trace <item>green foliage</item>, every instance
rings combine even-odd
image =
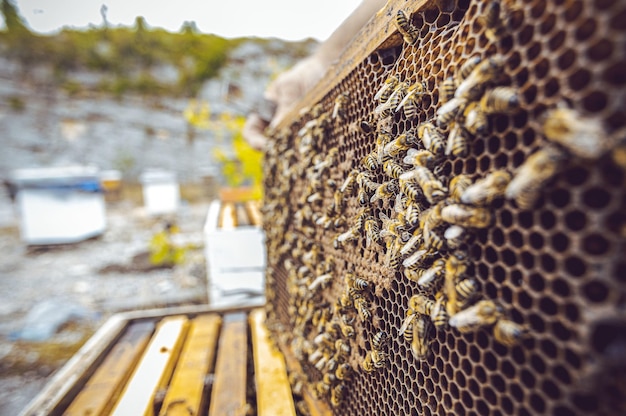
[[[253,198],[262,199],[263,161],[263,153],[251,147],[244,138],[242,133],[245,117],[240,115],[222,114],[218,119],[212,120],[208,104],[192,100],[184,113],[185,118],[192,126],[213,131],[220,140],[224,135],[231,139],[232,148],[216,148],[212,154],[220,164],[223,176],[230,187],[249,186],[253,188]]]
[[[149,244],[150,254],[150,264],[157,265],[171,266],[183,263],[185,259],[186,248],[175,245],[172,239],[172,235],[178,231],[175,225],[172,228],[163,230],[154,234]]]

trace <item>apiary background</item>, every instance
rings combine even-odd
[[[298,361],[301,368],[292,375],[294,392],[301,388],[340,415],[495,414],[623,414],[626,410],[626,317],[624,313],[626,208],[623,134],[626,123],[626,4],[618,1],[502,1],[502,31],[495,36],[488,35],[484,17],[491,2],[463,1],[390,1],[365,28],[319,85],[273,134],[274,141],[267,153],[265,219],[268,252],[267,291],[268,325],[283,352]],[[490,326],[463,334],[454,328],[436,328],[430,333],[428,357],[416,360],[400,332],[411,297],[426,291],[404,276],[402,265],[395,269],[385,266],[386,244],[367,244],[366,233],[336,249],[335,239],[352,225],[361,206],[355,192],[346,197],[342,211],[347,224],[327,228],[315,222],[332,204],[335,191],[328,180],[340,187],[352,169],[364,172],[363,158],[376,150],[376,135],[358,127],[363,120],[375,128],[378,122],[376,94],[391,74],[410,84],[424,82],[425,90],[416,118],[409,118],[401,111],[393,112],[387,126],[395,137],[435,118],[441,103],[441,84],[471,58],[501,56],[505,62],[501,84],[516,89],[520,105],[514,112],[489,115],[487,134],[471,136],[467,156],[446,156],[436,164],[435,176],[447,187],[453,177],[467,173],[474,181],[500,169],[515,175],[530,155],[548,145],[542,127],[549,110],[563,105],[602,125],[607,136],[619,142],[597,158],[585,159],[569,153],[555,174],[540,189],[532,208],[522,210],[514,200],[498,197],[488,207],[494,219],[489,228],[469,229],[460,249],[468,254],[466,277],[477,279],[480,298],[497,302],[510,320],[528,329],[519,344],[507,347],[495,340]],[[352,311],[354,339],[337,332],[331,337],[344,340],[351,350],[342,360],[352,368],[352,378],[338,381],[326,365],[319,365],[319,335],[340,318],[336,305],[346,287],[346,272],[368,281],[373,289],[363,293],[373,317],[366,319]],[[372,349],[372,339],[380,330],[388,334],[388,366],[367,373],[361,365]],[[402,8],[418,34],[413,45],[405,42],[392,21]],[[381,213],[395,219],[393,196],[371,203],[372,217],[378,221]],[[303,128],[326,114],[330,121],[309,143]],[[336,157],[328,168],[311,168],[336,150]],[[335,114],[338,96],[347,96],[341,115]],[[391,179],[381,170],[372,177],[378,184]],[[312,284],[324,272],[333,276],[322,284]],[[444,246],[435,256],[447,257],[454,251]],[[312,190],[311,173],[324,185]],[[332,391],[340,385],[341,394],[333,400]],[[322,198],[308,198],[317,191]]]

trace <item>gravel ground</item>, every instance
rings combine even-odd
[[[38,393],[52,373],[61,366],[113,312],[188,304],[206,303],[206,279],[205,262],[201,246],[203,239],[202,230],[209,203],[183,206],[175,219],[181,229],[181,236],[196,247],[187,251],[185,263],[173,268],[156,269],[147,262],[145,254],[152,235],[163,225],[163,221],[147,217],[142,209],[123,203],[107,207],[108,230],[100,237],[76,244],[35,249],[26,247],[20,240],[16,222],[5,221],[0,224],[0,340],[0,415],[16,415]],[[56,312],[69,310],[76,318],[64,323],[52,337],[42,342],[35,342],[19,339],[19,334],[29,327],[28,316],[38,310],[50,308]],[[0,200],[7,213],[7,200]]]

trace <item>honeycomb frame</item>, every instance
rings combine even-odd
[[[494,37],[485,18],[490,2],[458,1],[391,1],[367,25],[336,66],[272,134],[273,143],[266,153],[264,227],[267,235],[268,267],[266,278],[268,325],[282,351],[300,362],[300,370],[293,375],[294,391],[318,397],[337,415],[500,414],[622,414],[626,412],[626,259],[626,151],[624,145],[626,134],[626,4],[616,1],[501,1],[501,18]],[[556,173],[543,182],[530,207],[521,208],[518,201],[499,196],[488,207],[494,219],[486,228],[469,228],[460,248],[468,255],[466,275],[478,281],[480,298],[497,302],[508,319],[527,331],[517,345],[506,346],[496,340],[491,325],[463,333],[449,326],[429,331],[429,354],[418,360],[401,333],[410,298],[425,291],[403,274],[403,267],[390,268],[385,259],[389,247],[369,241],[365,232],[337,249],[336,237],[350,229],[361,207],[355,192],[344,200],[345,223],[336,227],[315,223],[333,203],[335,193],[353,169],[364,172],[363,158],[377,151],[376,134],[369,132],[382,124],[375,95],[392,74],[411,85],[422,82],[425,91],[414,118],[395,110],[384,122],[394,138],[436,118],[443,101],[442,84],[474,56],[484,61],[494,56],[503,57],[505,64],[498,84],[516,90],[520,107],[509,113],[489,114],[487,134],[471,136],[466,156],[445,156],[438,162],[436,176],[448,188],[454,176],[467,175],[473,182],[498,169],[515,175],[531,155],[553,143],[546,138],[545,123],[552,110],[566,107],[585,120],[597,120],[606,136],[607,147],[598,157],[582,158],[557,143],[556,147],[566,156]],[[336,327],[331,340],[342,339],[351,349],[342,359],[352,369],[350,377],[338,381],[320,349],[324,323],[339,319],[336,305],[346,291],[347,272],[367,281],[372,289],[359,292],[372,316],[368,319],[356,311],[349,312],[355,338],[348,337]],[[383,351],[389,362],[368,373],[362,363],[374,348],[372,340],[382,330],[389,336]],[[396,219],[395,200],[391,197],[374,201],[371,215],[381,228],[380,214]],[[412,45],[405,40],[393,22],[399,9],[405,12],[417,39]],[[320,135],[305,138],[310,127],[326,115]],[[392,179],[379,169],[370,178],[380,184]],[[445,247],[440,255],[443,259],[454,251]],[[312,189],[313,178],[324,185]],[[425,202],[422,211],[434,205]]]

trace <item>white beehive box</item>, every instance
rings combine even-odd
[[[106,228],[106,210],[102,191],[100,186],[98,170],[94,167],[84,166],[58,168],[19,169],[13,172],[12,180],[17,188],[16,202],[20,219],[20,233],[22,241],[30,245],[64,244],[78,242],[102,234]]]
[[[257,225],[242,225],[232,224],[220,227],[220,214],[222,210],[222,202],[214,201],[210,206],[204,230],[207,267],[208,289],[209,304],[216,305],[241,304],[251,300],[256,300],[264,294],[264,274],[266,261],[264,241],[265,236],[261,227]]]
[[[147,170],[139,177],[142,184],[144,204],[147,215],[159,215],[176,213],[180,204],[180,190],[176,175],[172,172],[157,170]]]

